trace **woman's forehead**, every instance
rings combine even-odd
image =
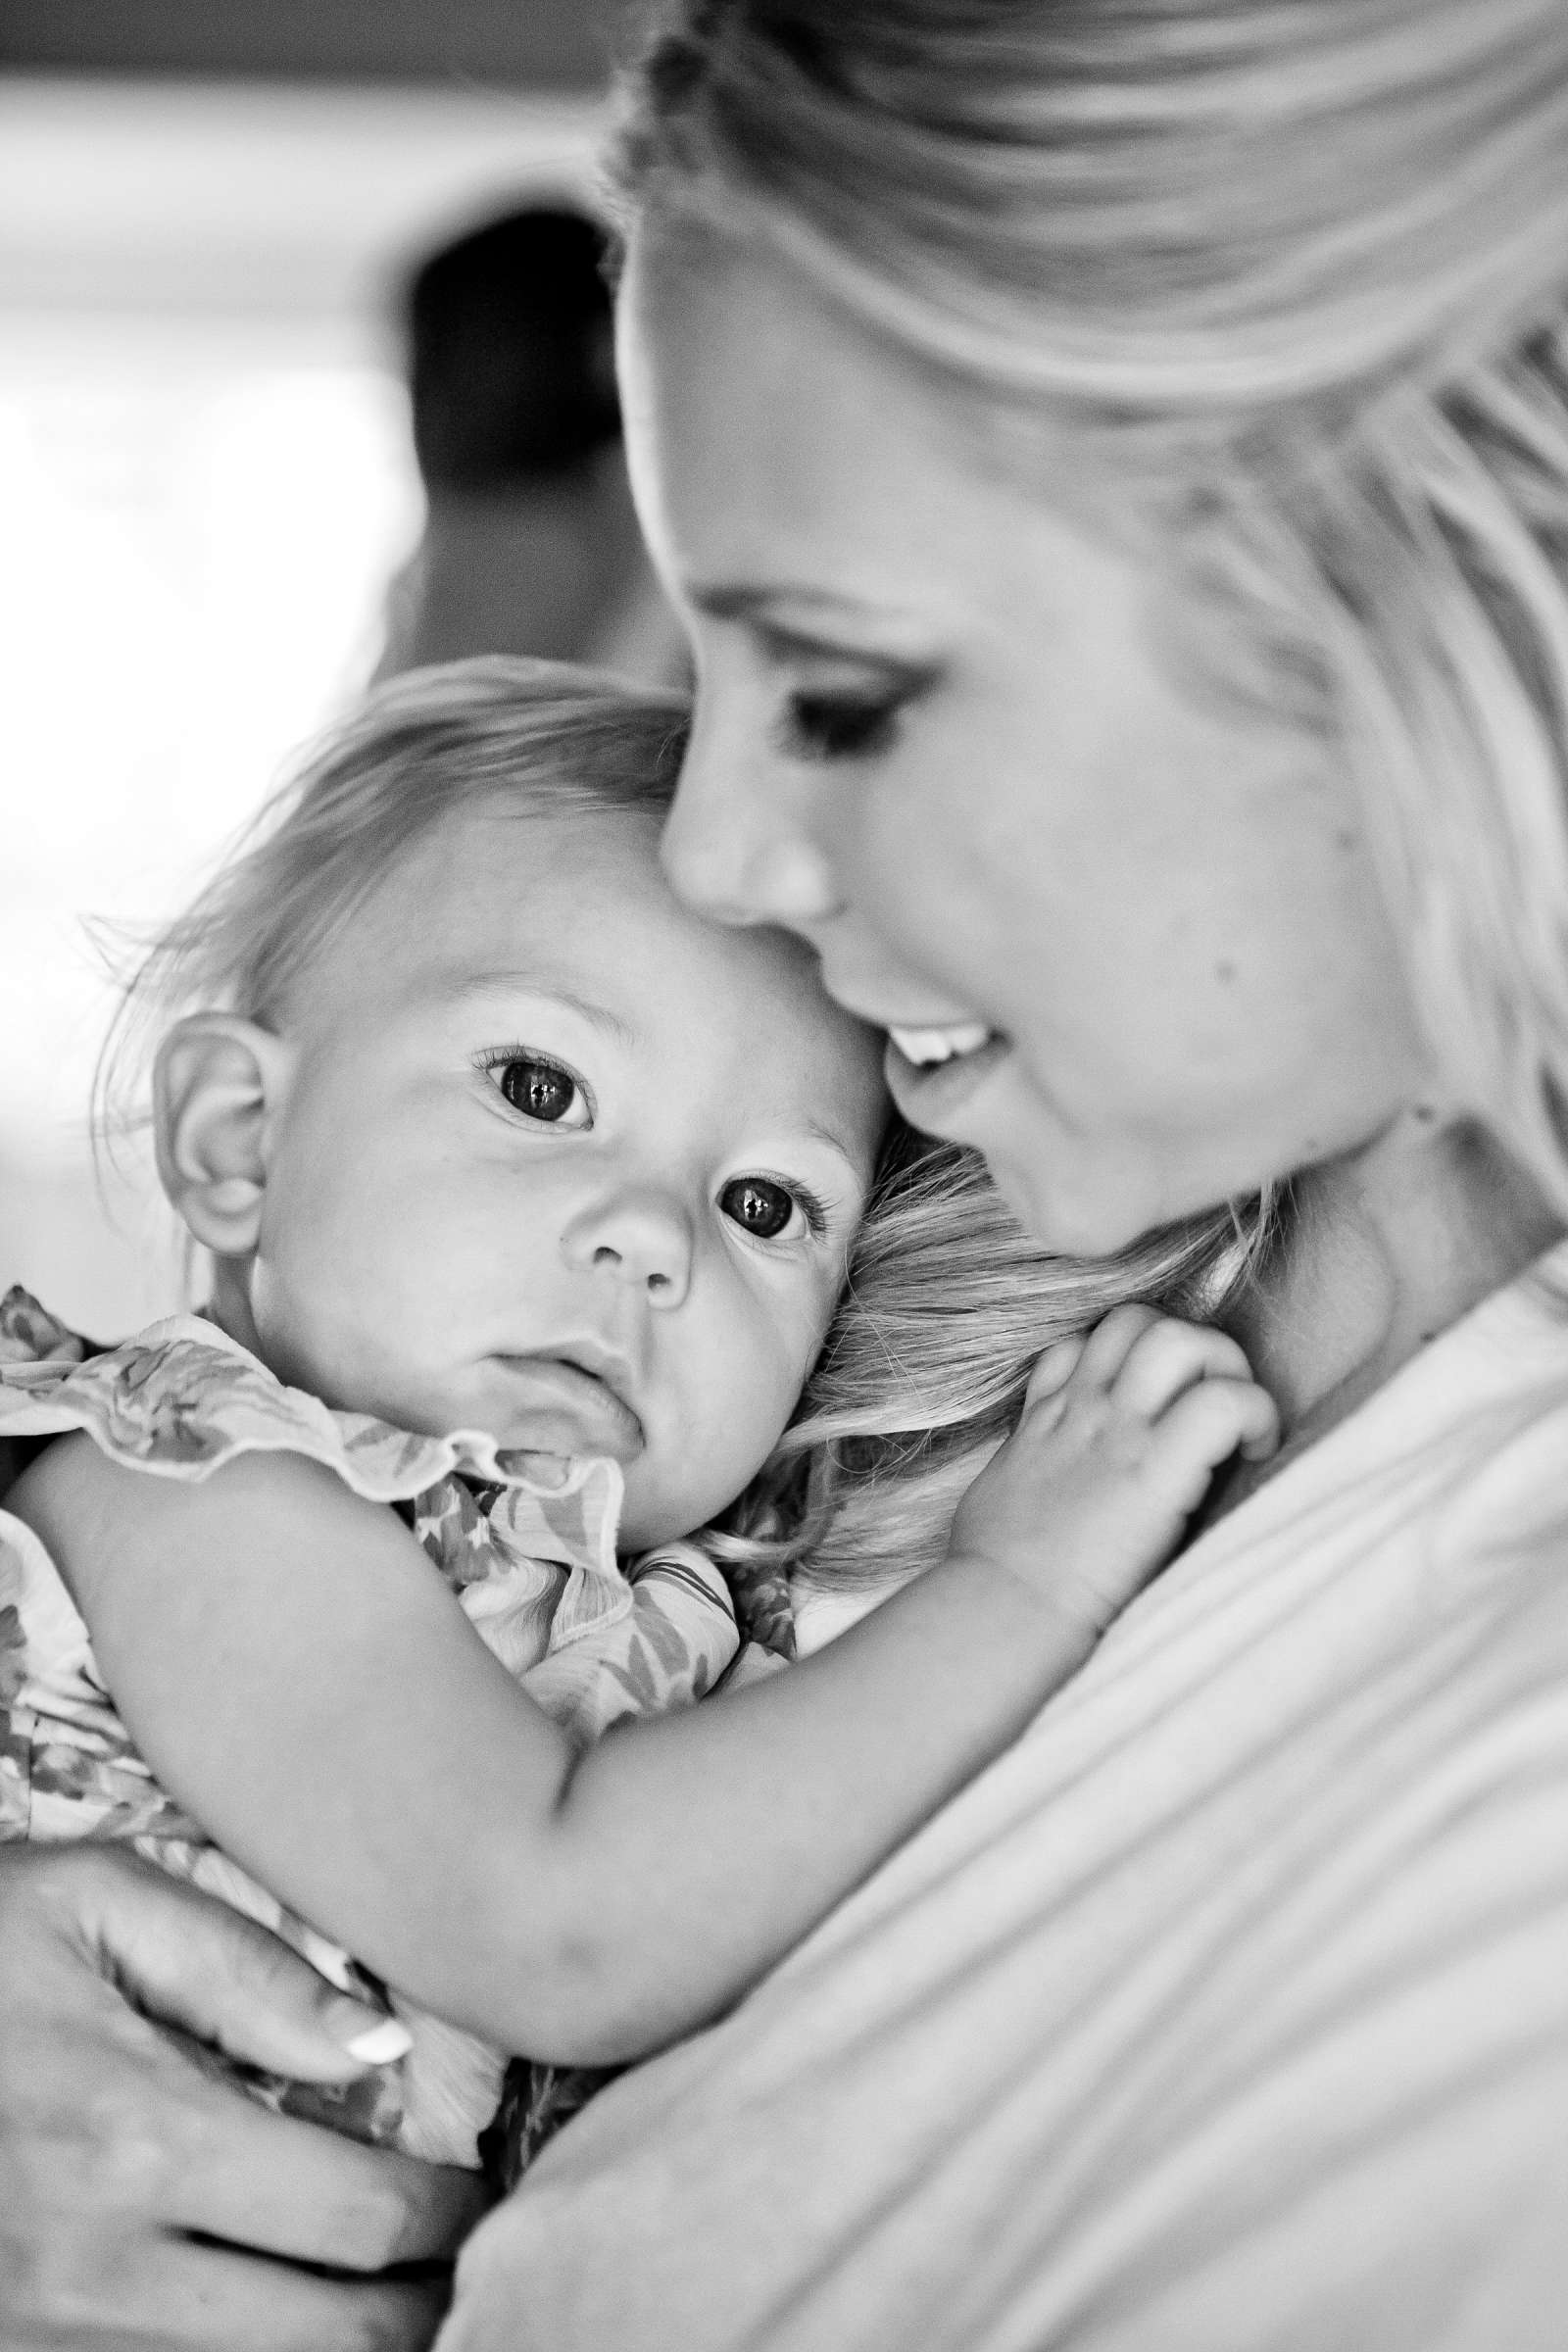
[[[1086,492],[1082,455],[1071,432],[1040,436],[1027,486],[976,405],[861,325],[792,262],[760,241],[704,233],[691,249],[667,233],[649,245],[634,241],[622,298],[620,351],[630,466],[646,535],[664,579],[688,605],[725,614],[760,588],[859,605],[880,625],[962,628],[973,607],[1044,558],[1046,585],[1059,566],[1069,575],[1085,534],[1100,527],[1098,492]]]
[[[884,510],[883,475],[902,466],[907,491],[930,498],[953,463],[960,437],[933,395],[885,350],[819,295],[803,273],[760,244],[706,237],[695,260],[667,239],[644,257],[635,246],[622,305],[622,359],[628,437],[635,480],[662,556],[703,585],[785,564],[794,546],[814,547],[827,531],[853,549],[852,515]]]

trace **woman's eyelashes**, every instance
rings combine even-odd
[[[773,729],[776,746],[787,758],[808,761],[871,760],[892,748],[902,714],[930,681],[912,675],[894,685],[798,687],[788,694]]]
[[[485,1055],[481,1064],[511,1108],[535,1124],[584,1131],[593,1125],[593,1106],[585,1085],[564,1064],[550,1056],[521,1048],[512,1048]]]

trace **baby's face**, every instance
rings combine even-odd
[[[250,1290],[257,1339],[273,1370],[342,1408],[370,1411],[416,1431],[481,1428],[505,1446],[614,1456],[626,1473],[624,1544],[632,1550],[693,1531],[734,1498],[770,1450],[794,1405],[833,1311],[886,1115],[879,1038],[834,1006],[820,989],[809,954],[781,934],[709,928],[674,901],[657,865],[657,824],[628,816],[546,817],[490,810],[457,818],[405,858],[306,977],[284,1022],[288,1076],[269,1116],[263,1222]]]

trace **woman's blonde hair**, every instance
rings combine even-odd
[[[1563,0],[669,0],[635,70],[615,172],[624,220],[687,220],[770,239],[862,322],[943,381],[1036,466],[1063,424],[1102,444],[1106,477],[1227,628],[1206,632],[1271,707],[1314,731],[1353,771],[1417,1008],[1453,1110],[1479,1118],[1568,1213],[1568,45]]]
[[[930,1143],[897,1122],[886,1143],[837,1315],[790,1430],[709,1545],[729,1565],[791,1569],[805,1563],[817,1582],[877,1582],[940,1556],[956,1499],[1015,1419],[1036,1354],[1054,1339],[1084,1328],[1124,1298],[1150,1298],[1192,1312],[1214,1303],[1245,1265],[1247,1246],[1229,1217],[1214,1218],[1102,1267],[1079,1267],[1039,1250],[1011,1220],[976,1155]],[[686,702],[563,665],[496,657],[415,671],[381,686],[311,749],[206,889],[155,939],[130,980],[100,1077],[101,1116],[125,1118],[143,1095],[151,1044],[183,1011],[206,1005],[277,1026],[316,958],[406,854],[457,810],[502,804],[526,816],[619,813],[657,825],[671,803],[687,735]]]
[[[1197,1320],[1211,1320],[1249,1280],[1279,1230],[1280,1207],[1217,1213],[1141,1240],[1111,1259],[1078,1260],[1046,1252],[1010,1215],[977,1152],[918,1137],[905,1127],[893,1137],[852,1257],[840,1305],[792,1425],[741,1502],[706,1540],[717,1558],[733,1566],[784,1567],[808,1587],[870,1588],[918,1572],[943,1557],[954,1512],[969,1485],[1016,1424],[1036,1358],[1053,1342],[1084,1334],[1115,1306],[1134,1300]]]

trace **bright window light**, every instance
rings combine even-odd
[[[418,502],[402,393],[382,311],[396,260],[548,173],[555,189],[592,146],[587,110],[417,100],[0,84],[0,504],[7,553],[0,574],[6,831],[0,897],[0,1281],[20,1280],[83,1328],[110,1335],[180,1303],[178,1256],[142,1154],[99,1182],[85,1119],[94,1063],[116,1001],[104,955],[175,909],[272,784],[287,756],[362,683],[375,660],[385,580],[417,530]],[[206,200],[220,164],[221,211]]]

